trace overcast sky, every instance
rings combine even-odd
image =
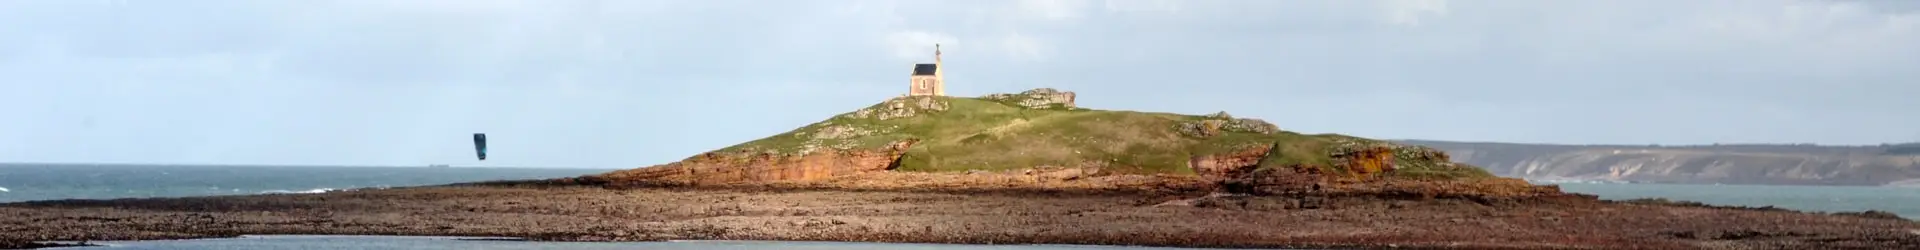
[[[1287,130],[1380,138],[1562,143],[1693,144],[1724,142],[1867,144],[1920,140],[1920,5],[1912,1],[1669,0],[1509,1],[1326,1],[1228,0],[942,1],[784,0],[578,1],[64,0],[0,0],[0,162],[85,162],[156,163],[634,167],[669,162],[697,153],[786,131],[905,93],[911,62],[930,62],[933,43],[944,45],[950,95],[973,96],[1047,86],[1077,92],[1083,107],[1199,114],[1220,111],[1268,120]],[[470,134],[489,133],[491,159],[478,163],[472,157]]]

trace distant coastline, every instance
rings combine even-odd
[[[1910,179],[1907,180],[1891,182],[1885,185],[1891,187],[1909,187],[1920,188],[1920,179]]]
[[[1454,160],[1477,166],[1500,176],[1531,179],[1610,180],[1638,183],[1863,186],[1904,185],[1893,183],[1920,179],[1920,144],[1845,145],[1777,144],[1651,145],[1592,145],[1441,141],[1431,140],[1396,140],[1396,142],[1433,147],[1447,152]]]

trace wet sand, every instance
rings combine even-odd
[[[1920,249],[1920,224],[1905,219],[1815,214],[1777,210],[1598,201],[1586,195],[1511,199],[1439,198],[1356,194],[1224,195],[1195,190],[1061,192],[1040,190],[871,190],[820,188],[715,187],[636,187],[616,189],[568,185],[502,186],[482,185],[404,188],[323,193],[181,198],[53,201],[0,204],[0,246],[15,248],[32,241],[132,240],[228,237],[246,234],[498,236],[560,241],[767,240],[1004,244],[1072,244],[1278,248],[1545,249]]]

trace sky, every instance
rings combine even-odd
[[[1076,92],[1081,107],[1200,114],[1220,111],[1269,121],[1287,130],[1379,138],[1589,144],[1810,143],[1851,145],[1920,140],[1920,2],[1888,0],[1584,0],[1576,1],[964,0],[960,1],[796,0],[549,0],[527,1],[455,0],[355,1],[306,0],[0,0],[0,162],[352,165],[424,165],[631,168],[675,161],[694,154],[790,130],[905,93],[911,64],[930,62],[934,43],[943,46],[948,95],[974,96],[1047,87]],[[471,133],[489,134],[489,160],[473,159]]]

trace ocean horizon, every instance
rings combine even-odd
[[[358,189],[437,185],[469,182],[567,177],[607,172],[613,169],[564,168],[474,167],[431,168],[426,166],[410,167],[362,166],[318,166],[182,165],[94,164],[46,164],[0,163],[0,202],[72,199],[154,198],[289,193],[312,193]]]

